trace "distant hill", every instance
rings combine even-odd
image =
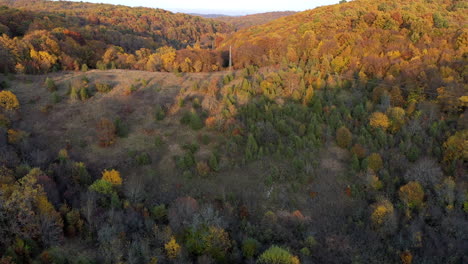
[[[282,11],[280,12],[271,12],[255,14],[243,16],[217,16],[209,17],[216,20],[232,24],[236,29],[241,29],[257,25],[265,24],[266,23],[279,18],[292,15],[298,12],[290,11]]]
[[[385,87],[391,87],[398,84],[409,93],[420,94],[424,92],[432,97],[437,96],[437,89],[443,86],[453,94],[463,94],[463,87],[466,82],[466,54],[468,50],[468,32],[465,26],[468,16],[466,3],[459,1],[380,1],[359,0],[351,2],[318,8],[275,20],[263,25],[243,29],[230,36],[221,45],[225,51],[232,45],[234,67],[239,69],[250,65],[263,66],[295,64],[302,69],[312,69],[317,72],[310,77],[310,82],[321,88],[327,79],[339,78],[370,80],[374,79],[383,80]]]
[[[225,23],[190,15],[170,12],[162,9],[140,8],[102,4],[95,4],[79,2],[57,1],[18,1],[0,0],[0,5],[7,5],[0,9],[0,34],[6,34],[0,41],[0,51],[5,53],[6,58],[0,62],[1,71],[5,70],[32,73],[54,70],[77,70],[83,63],[93,68],[111,46],[117,47],[108,51],[108,62],[115,61],[120,56],[123,64],[133,66],[140,56],[147,57],[159,48],[165,46],[180,49],[196,44],[203,48],[212,48],[213,41],[217,36],[232,32],[232,27]],[[131,53],[135,55],[125,58],[118,54]],[[19,54],[33,54],[35,58]],[[39,56],[32,52],[44,52]]]
[[[198,16],[205,18],[215,18],[226,17],[230,17],[230,16],[222,14],[203,14],[193,13],[189,13],[189,15]]]

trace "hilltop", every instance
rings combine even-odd
[[[290,11],[276,11],[278,12],[273,12],[261,13],[243,16],[221,16],[211,17],[216,20],[228,23],[233,25],[237,30],[263,24],[282,17],[293,15],[298,12]]]

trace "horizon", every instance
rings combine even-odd
[[[315,8],[320,6],[336,4],[340,1],[338,0],[321,0],[310,3],[298,0],[291,0],[286,3],[283,1],[275,1],[266,3],[262,3],[263,1],[252,3],[247,0],[238,0],[236,5],[228,7],[227,3],[210,0],[201,0],[194,3],[193,1],[185,0],[162,0],[157,3],[149,0],[135,0],[130,2],[126,0],[87,0],[83,1],[73,0],[69,1],[78,2],[101,3],[108,4],[121,5],[133,7],[138,7],[157,8],[166,10],[177,13],[187,13],[205,15],[217,15],[240,16],[260,13],[273,12],[295,11],[299,12]]]

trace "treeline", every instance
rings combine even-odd
[[[212,19],[232,24],[237,30],[247,28],[253,26],[264,24],[273,20],[283,17],[292,15],[298,12],[290,11],[279,11],[275,12],[271,12],[241,16],[219,16]]]
[[[180,49],[190,46],[211,49],[218,43],[224,34],[231,31],[230,26],[224,23],[183,14],[174,14],[165,10],[144,8],[133,8],[121,6],[90,4],[61,1],[57,2],[49,1],[16,1],[12,3],[6,2],[0,2],[0,4],[9,4],[10,7],[2,7],[0,11],[0,33],[2,39],[0,43],[0,53],[2,57],[0,68],[2,72],[42,73],[63,70],[79,70],[83,67],[88,68],[98,68],[98,61],[106,62],[109,58],[102,58],[109,49],[119,50],[119,54],[125,55],[111,57],[114,63],[112,66],[123,68],[146,69],[146,67],[136,66],[137,62],[141,62],[143,55],[147,61],[150,54],[155,53],[157,49],[162,47]],[[204,69],[213,70],[211,64]],[[170,70],[179,67],[172,65]],[[213,60],[209,63],[216,64]]]

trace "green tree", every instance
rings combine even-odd
[[[352,135],[350,131],[345,127],[343,126],[338,129],[336,133],[336,141],[339,147],[340,146],[342,148],[347,148],[350,146],[352,139]]]
[[[249,134],[245,151],[245,156],[248,161],[256,159],[258,152],[259,148],[255,139],[253,135],[251,134]]]
[[[270,248],[261,254],[258,260],[258,264],[298,264],[300,263],[299,259],[295,256],[294,256],[288,251],[287,250],[277,246],[271,246]]]

